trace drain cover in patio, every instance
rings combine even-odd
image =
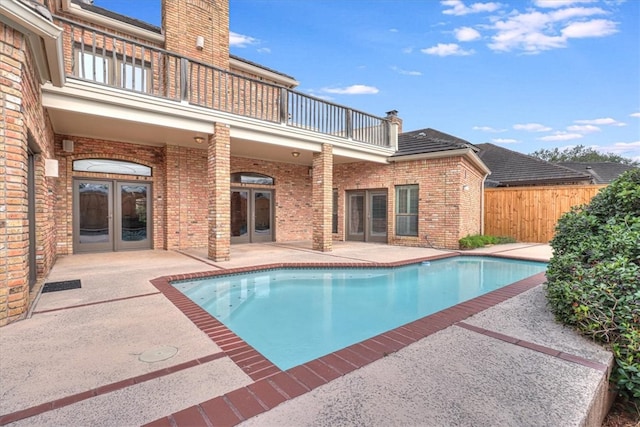
[[[51,282],[45,283],[42,292],[43,293],[61,291],[65,290],[81,288],[81,280],[69,280],[67,281]]]

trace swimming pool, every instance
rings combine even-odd
[[[546,270],[546,263],[485,257],[467,257],[463,256],[392,268],[335,268],[275,269],[190,281],[173,282],[173,286],[217,319],[282,370],[304,363],[402,325]]]

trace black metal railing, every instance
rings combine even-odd
[[[65,51],[70,57],[65,59],[65,69],[68,76],[126,90],[169,99],[259,120],[271,122],[382,147],[390,147],[390,124],[389,120],[336,104],[277,85],[238,74],[169,52],[160,48],[104,32],[66,19],[57,17],[64,26]]]

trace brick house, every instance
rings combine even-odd
[[[227,0],[163,0],[162,29],[77,0],[1,0],[0,5],[0,113],[2,117],[0,149],[0,326],[22,317],[28,312],[30,288],[47,274],[58,256],[84,252],[153,249],[208,248],[208,256],[215,261],[229,260],[231,244],[273,241],[310,240],[315,251],[331,251],[333,241],[356,240],[400,245],[457,248],[458,238],[482,231],[482,190],[488,170],[469,143],[430,129],[402,134],[402,122],[393,111],[382,118],[293,91],[297,83],[292,77],[229,54],[229,5]]]

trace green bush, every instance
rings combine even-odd
[[[516,239],[509,237],[500,237],[485,235],[471,235],[463,238],[459,240],[460,249],[473,249],[495,244],[514,243]]]
[[[594,197],[589,204],[575,208],[560,219],[557,225],[555,236],[551,242],[554,254],[548,265],[546,291],[551,309],[558,320],[577,329],[581,333],[609,347],[613,353],[616,365],[612,371],[611,380],[622,398],[636,405],[640,402],[640,168],[624,174]]]

